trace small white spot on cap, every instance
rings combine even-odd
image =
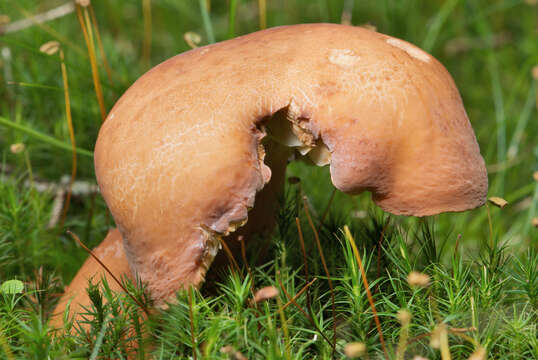
[[[427,53],[420,49],[401,40],[394,38],[389,38],[385,41],[391,45],[401,49],[411,56],[419,60],[424,62],[428,62],[431,60],[429,55]]]
[[[345,67],[349,67],[355,65],[360,61],[360,57],[354,54],[354,52],[348,49],[331,49],[329,56],[329,61],[334,64]]]

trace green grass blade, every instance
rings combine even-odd
[[[525,103],[522,109],[513,135],[508,148],[508,159],[512,158],[516,156],[518,152],[520,143],[526,127],[533,111],[535,104],[535,100],[536,86],[534,83],[529,90]]]
[[[458,4],[460,0],[449,0],[444,3],[440,10],[437,14],[428,30],[425,38],[422,44],[422,48],[427,52],[431,52],[443,25],[446,21],[452,12]]]
[[[526,238],[531,228],[532,221],[535,216],[538,205],[538,181],[535,181],[534,188],[534,193],[532,198],[531,205],[529,211],[527,220],[525,224],[524,229],[522,233],[523,238]],[[538,160],[538,146],[535,146],[534,151],[535,156],[535,160]]]
[[[90,358],[90,360],[94,360],[98,358],[100,348],[102,347],[103,341],[109,321],[113,318],[111,316],[107,316],[103,322],[95,343],[95,345],[92,351]]]
[[[202,13],[202,18],[205,31],[208,38],[208,42],[212,44],[213,43],[215,43],[215,38],[213,29],[208,10],[206,6],[205,0],[199,0],[201,15]]]
[[[11,121],[5,118],[0,117],[0,124],[15,130],[21,131],[25,133],[30,136],[40,140],[48,144],[71,152],[71,144],[62,141],[55,138],[32,129],[26,126]],[[88,150],[76,147],[76,150],[78,154],[90,157],[93,157],[93,152]]]
[[[228,38],[230,39],[235,37],[235,26],[236,16],[238,1],[236,0],[230,0],[229,10],[228,19]]]
[[[59,87],[52,86],[39,84],[30,83],[22,82],[9,82],[8,85],[17,85],[23,87],[35,88],[40,89],[48,90],[63,91],[63,89]]]

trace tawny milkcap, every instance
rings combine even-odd
[[[265,160],[274,150],[284,155],[288,150],[309,158],[318,165],[329,165],[333,185],[350,195],[370,190],[374,202],[390,213],[423,216],[448,211],[462,211],[482,205],[486,199],[487,177],[483,159],[454,81],[442,65],[427,53],[407,42],[358,27],[329,24],[311,24],[274,28],[192,50],[165,61],[138,79],[115,105],[100,131],[95,150],[95,164],[98,183],[124,239],[125,251],[131,270],[138,273],[158,304],[171,299],[176,290],[188,285],[199,285],[219,248],[219,239],[246,224],[249,209],[255,206],[255,196],[275,174]],[[280,156],[274,167],[285,168],[289,156]]]
[[[121,291],[121,287],[92,256],[88,258],[66,289],[55,309],[49,323],[50,327],[59,329],[63,327],[64,311],[69,303],[69,318],[85,312],[84,308],[91,309],[91,301],[88,296],[86,290],[90,280],[94,283],[98,283],[103,277],[106,278],[108,284],[111,290],[117,292]],[[131,272],[128,265],[123,246],[120,232],[116,229],[112,229],[108,233],[106,237],[101,244],[92,251],[94,255],[98,257],[118,279],[126,277],[132,280]]]

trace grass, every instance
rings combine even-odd
[[[166,359],[174,357],[271,359],[338,358],[360,353],[367,358],[412,359],[416,354],[430,359],[466,359],[483,351],[492,359],[538,359],[538,230],[531,223],[537,217],[538,183],[532,176],[538,169],[537,81],[530,72],[538,63],[538,8],[531,1],[515,0],[381,1],[373,2],[316,0],[276,1],[133,1],[110,0],[92,3],[93,8],[74,12],[47,23],[0,35],[0,157],[0,283],[17,278],[24,282],[24,292],[0,292],[0,358],[125,358],[128,354]],[[337,191],[327,215],[323,215],[333,190],[327,168],[313,168],[299,163],[290,165],[288,175],[301,179],[287,184],[277,227],[271,235],[269,257],[259,264],[255,249],[246,247],[244,257],[235,259],[241,269],[224,272],[216,286],[177,294],[177,302],[165,310],[143,311],[150,304],[141,284],[124,283],[131,296],[112,293],[106,283],[87,288],[93,302],[81,324],[66,324],[72,335],[57,338],[50,332],[46,322],[59,296],[88,254],[65,232],[70,229],[89,247],[97,246],[113,223],[100,196],[74,188],[64,226],[49,224],[62,198],[54,191],[42,191],[46,185],[61,184],[61,177],[72,173],[74,141],[76,137],[77,181],[82,185],[94,184],[92,150],[103,115],[134,80],[153,65],[190,48],[182,36],[190,31],[202,36],[200,46],[271,26],[307,22],[339,22],[350,17],[353,25],[370,24],[381,32],[400,37],[427,49],[447,67],[458,85],[488,167],[491,195],[505,198],[510,203],[502,209],[490,205],[469,212],[419,219],[390,216],[373,207],[367,194],[351,198]],[[0,2],[0,12],[15,21],[62,5],[60,0]],[[279,289],[278,297],[252,304],[253,293],[266,285]],[[60,41],[64,60],[39,52],[39,48],[50,40]],[[413,270],[429,275],[429,285],[420,285],[407,278]],[[66,120],[66,98],[64,92],[68,87],[72,126]],[[11,152],[12,144],[23,144],[21,152]],[[310,218],[305,211],[303,196],[307,195]],[[318,230],[321,253],[313,229]]]

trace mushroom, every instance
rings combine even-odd
[[[374,202],[386,211],[396,214],[423,216],[449,211],[462,211],[483,205],[486,197],[487,175],[483,159],[454,81],[444,67],[431,56],[410,43],[358,27],[329,24],[308,24],[273,28],[189,51],[163,62],[138,79],[115,105],[100,131],[95,150],[95,167],[99,186],[124,240],[125,252],[132,274],[137,273],[146,284],[157,306],[172,300],[177,290],[190,285],[199,286],[219,249],[221,240],[246,224],[251,212],[270,225],[271,212],[290,153],[309,158],[319,165],[329,165],[333,186],[346,193],[354,194],[370,190]],[[265,201],[257,202],[256,196],[270,180],[272,184]]]

